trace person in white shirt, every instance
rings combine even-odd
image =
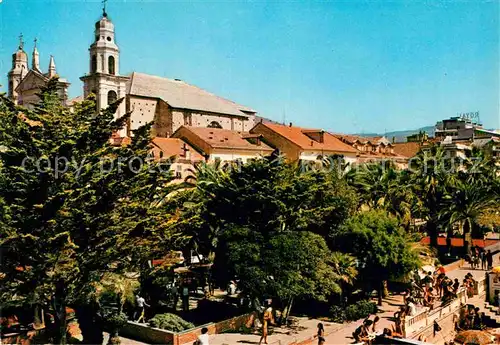
[[[133,319],[136,320],[137,314],[139,314],[139,320],[138,318],[136,322],[140,322],[144,317],[144,310],[145,306],[149,307],[150,306],[146,303],[144,298],[139,295],[136,295],[136,310],[134,313]]]
[[[204,327],[201,331],[202,334],[198,336],[198,338],[196,344],[197,345],[209,345],[209,340],[208,329]]]
[[[409,311],[410,316],[415,316],[417,312],[417,311],[416,307],[414,303],[410,301],[407,305],[408,305]]]

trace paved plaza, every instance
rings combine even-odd
[[[343,345],[353,343],[352,332],[361,325],[362,320],[343,324],[322,321],[317,319],[299,318],[298,326],[293,328],[274,328],[273,332],[268,338],[268,343],[272,345],[286,345],[301,342],[311,338],[315,335],[317,323],[321,322],[325,325],[326,345]],[[380,319],[377,329],[390,328],[393,323],[392,317],[403,303],[403,297],[400,295],[392,295],[383,300],[383,304],[379,309],[378,315]],[[254,334],[223,333],[210,336],[210,345],[258,344],[260,339],[260,335]],[[481,278],[487,272],[483,270],[472,270],[467,263],[465,266],[447,273],[451,279],[458,278],[461,282],[467,273],[471,273],[475,279]],[[474,296],[469,303],[480,305],[483,301],[485,296]],[[122,338],[122,345],[139,345],[143,343],[124,338]],[[450,336],[443,335],[442,339],[435,340],[435,345],[442,345],[446,341],[451,340]],[[494,264],[499,265],[500,253],[494,256]],[[191,343],[182,345],[193,345]]]

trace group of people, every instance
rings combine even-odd
[[[463,313],[460,318],[456,313],[454,316],[454,321],[453,319],[455,331],[458,332],[465,330],[482,330],[486,328],[486,316],[484,312],[480,312],[480,310],[478,307],[474,307],[470,305],[461,312]]]
[[[190,297],[189,287],[186,283],[181,285],[177,283],[174,283],[171,288],[171,295],[172,303],[174,311],[176,311],[179,298],[180,297],[182,301],[182,310],[185,312],[189,311],[189,295]]]
[[[469,298],[473,296],[474,294],[475,281],[471,273],[467,274],[461,283],[456,277],[453,281],[443,272],[439,270],[433,273],[429,271],[418,283],[415,279],[411,281],[411,287],[405,291],[404,298],[407,314],[412,316],[416,314],[416,306],[419,305],[433,309],[436,301],[440,299],[443,305],[456,298],[460,289],[464,288],[467,292]]]
[[[360,343],[371,344],[377,333],[377,326],[380,320],[379,316],[375,316],[373,320],[370,320],[370,317],[366,318],[360,326],[354,331],[352,335],[354,339],[355,343]]]
[[[466,257],[466,261],[470,264],[472,269],[478,269],[480,264],[482,270],[490,270],[493,265],[493,255],[490,250],[486,251],[482,248],[476,246],[472,246],[470,253]]]

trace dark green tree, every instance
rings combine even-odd
[[[343,251],[347,251],[358,259],[359,271],[360,276],[367,280],[373,286],[377,287],[379,298],[379,304],[381,306],[385,280],[402,278],[419,267],[421,263],[418,254],[411,245],[411,239],[400,225],[397,219],[384,211],[373,211],[362,212],[348,220],[335,239],[337,248]]]
[[[40,94],[40,104],[33,110],[16,107],[3,96],[0,100],[0,191],[2,210],[0,217],[0,254],[2,258],[0,285],[0,295],[3,306],[36,304],[55,311],[56,328],[55,343],[66,343],[66,305],[82,303],[86,304],[94,293],[94,282],[98,282],[107,272],[122,272],[136,268],[157,251],[164,251],[183,238],[177,232],[171,216],[156,204],[159,192],[169,188],[167,184],[171,179],[168,167],[148,159],[150,138],[148,126],[137,129],[129,146],[113,147],[109,140],[113,132],[120,130],[127,120],[127,115],[116,120],[114,115],[120,101],[97,113],[94,99],[85,100],[72,111],[61,105],[56,94],[57,79],[52,79]],[[92,342],[96,339],[85,339]]]
[[[430,239],[430,243],[432,247],[437,248],[437,241],[439,232],[447,228],[446,222],[440,221],[441,211],[445,204],[445,200],[449,192],[450,186],[450,182],[455,178],[457,170],[460,166],[452,164],[453,160],[440,146],[432,145],[428,149],[420,151],[417,155],[410,163],[411,178],[412,182],[411,187],[414,192],[418,197],[420,206],[417,215],[426,221],[425,229]]]
[[[255,229],[234,226],[225,230],[222,240],[227,251],[223,255],[224,263],[232,276],[238,278],[240,288],[244,294],[252,298],[260,298],[264,297],[276,299],[284,305],[288,316],[294,299],[312,298],[317,300],[324,301],[334,293],[341,294],[341,288],[340,283],[344,278],[337,273],[334,264],[334,257],[322,237],[309,231],[295,231],[275,232],[270,236],[266,236]]]

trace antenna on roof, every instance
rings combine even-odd
[[[282,118],[282,124],[285,125],[286,121],[286,113],[284,108],[283,107]]]

